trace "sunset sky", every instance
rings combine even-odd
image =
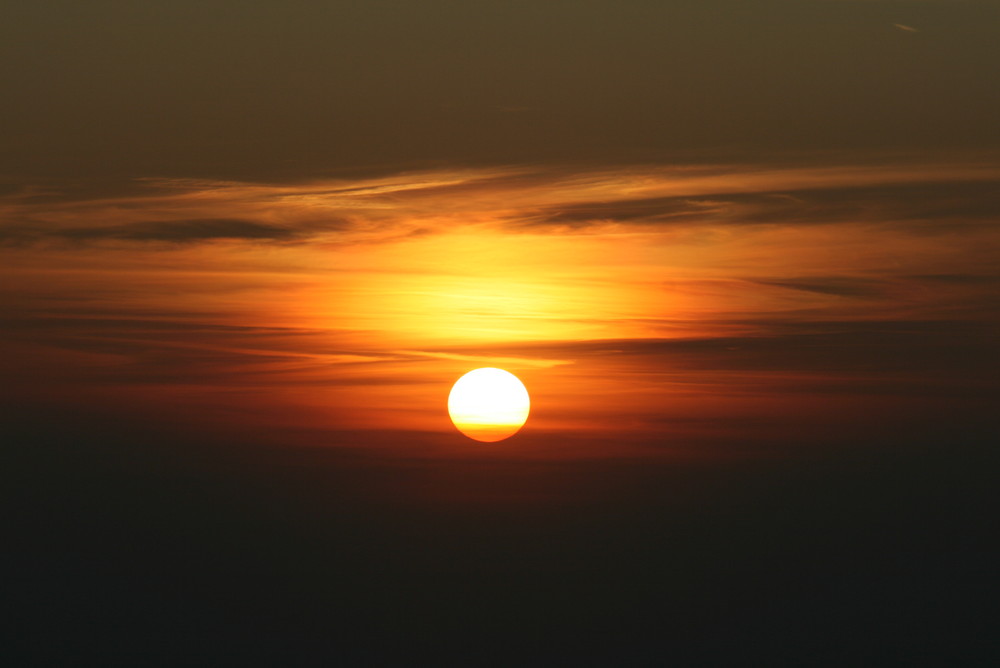
[[[306,630],[263,626],[262,638],[310,637],[333,608],[320,594],[346,586],[368,612],[335,617],[347,634],[416,638],[420,608],[488,645],[496,639],[464,616],[466,591],[488,591],[513,611],[515,595],[557,580],[556,592],[531,604],[554,617],[584,606],[581,584],[606,571],[641,573],[597,594],[602,603],[653,621],[652,594],[667,596],[698,637],[747,637],[738,617],[792,621],[815,604],[809,588],[833,567],[865,611],[925,610],[898,597],[918,580],[951,591],[976,590],[977,575],[934,585],[932,572],[980,573],[989,560],[977,546],[1000,401],[1000,3],[969,0],[716,0],[153,2],[38,0],[0,8],[0,391],[23,551],[14,556],[29,572],[18,599],[33,657],[56,662],[86,649],[104,658],[126,622],[131,657],[150,658],[150,637],[187,637],[206,656],[230,656],[246,620],[231,599],[243,582],[224,567],[243,539],[266,554],[243,566],[265,601],[311,611]],[[478,444],[457,433],[445,409],[450,386],[466,371],[487,365],[515,372],[531,392],[532,412],[522,432],[500,443]],[[980,600],[953,595],[969,617],[929,645],[912,644],[938,624],[930,613],[908,613],[883,647],[856,629],[832,664],[882,665],[971,642]],[[859,620],[856,609],[827,593],[824,624],[797,627],[771,658],[815,660],[828,626]],[[602,650],[616,664],[661,665],[642,625],[622,620]],[[508,552],[510,565],[462,566],[474,550],[450,532],[455,521]],[[689,591],[664,570],[691,561],[704,582],[756,582],[731,601],[721,586]],[[381,564],[358,575],[320,575],[322,555],[340,555],[347,535],[357,562]],[[745,581],[714,553],[721,547],[775,565]],[[459,570],[383,561],[385,545],[436,555]],[[605,626],[581,612],[548,632],[561,640]],[[875,572],[894,571],[915,554],[885,600],[870,592]],[[183,626],[162,606],[201,610],[221,626]],[[226,594],[169,594],[185,576]],[[607,533],[636,551],[588,553]],[[423,521],[441,541],[399,545]],[[803,539],[786,512],[804,503],[800,521],[820,527]],[[568,574],[556,565],[577,547],[590,555]],[[870,555],[870,539],[888,525],[900,534]],[[522,638],[516,615],[503,613],[494,628]],[[96,590],[105,610],[79,630]],[[604,519],[586,527],[573,519],[582,507]],[[88,564],[132,562],[126,576]],[[121,610],[156,610],[149,627]],[[335,656],[318,643],[299,658]],[[545,644],[552,662],[576,655]],[[434,575],[441,589],[407,588]],[[205,511],[230,530],[207,530]],[[305,576],[281,570],[303,558]],[[943,505],[929,516],[928,487]],[[675,657],[706,655],[678,644]],[[284,639],[266,647],[284,660]],[[427,606],[394,607],[422,595]],[[749,526],[771,536],[764,549]]]

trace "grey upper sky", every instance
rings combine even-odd
[[[0,11],[0,178],[12,185],[52,178],[127,178],[139,176],[282,178],[460,163],[586,162],[590,163],[749,160],[814,151],[926,152],[1000,149],[1000,3],[932,1],[664,1],[362,2],[86,2],[44,0],[6,3]]]

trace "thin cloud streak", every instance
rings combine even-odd
[[[699,167],[630,167],[615,171],[570,172],[558,169],[507,168],[414,173],[376,179],[277,185],[178,179],[144,180],[146,192],[125,197],[42,202],[16,193],[0,200],[0,244],[19,246],[48,242],[82,244],[123,243],[193,244],[227,242],[349,245],[388,242],[462,228],[499,228],[559,232],[581,231],[594,225],[732,225],[770,223],[916,221],[962,215],[983,218],[1000,214],[1000,201],[995,194],[1000,177],[1000,167],[986,163],[914,164],[760,168],[742,165]]]
[[[246,220],[228,219],[202,219],[192,220],[150,221],[99,227],[77,227],[48,230],[26,226],[0,230],[0,243],[11,245],[26,244],[43,240],[62,241],[79,244],[98,243],[104,241],[146,242],[161,242],[169,244],[192,244],[222,240],[228,241],[263,242],[289,242],[303,237],[303,231]]]

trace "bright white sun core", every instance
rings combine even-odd
[[[452,421],[460,432],[477,441],[493,442],[505,439],[517,432],[527,419],[530,408],[529,395],[523,383],[514,375],[502,369],[488,367],[476,369],[467,373],[457,380],[451,390],[448,400],[448,410]]]

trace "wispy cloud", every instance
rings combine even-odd
[[[475,363],[485,365],[511,365],[544,368],[549,368],[572,363],[572,360],[560,359],[549,359],[534,357],[517,357],[482,355],[475,355],[464,353],[437,351],[405,351],[398,351],[403,355],[436,359],[441,359]]]
[[[541,390],[552,376],[550,402],[600,386],[602,397],[579,399],[596,412],[603,401],[652,421],[664,395],[680,400],[678,387],[753,395],[757,381],[764,387],[867,383],[872,392],[902,391],[914,373],[944,378],[951,393],[965,376],[981,384],[995,328],[1000,240],[1000,165],[995,160],[899,160],[830,166],[648,165],[586,170],[536,166],[434,171],[370,178],[271,184],[192,180],[148,180],[119,196],[56,195],[53,191],[8,194],[0,198],[0,307],[5,312],[0,359],[23,384],[72,376],[92,385],[171,389],[183,402],[193,392],[257,396],[260,404],[315,405],[319,423],[334,400],[355,424],[380,424],[379,409],[435,415],[441,399],[432,393],[471,366],[508,366],[530,376]]]
[[[828,277],[813,277],[801,279],[760,279],[755,282],[761,285],[774,286],[793,290],[845,297],[881,297],[886,293],[887,287],[885,280],[846,276],[832,276]]]
[[[303,230],[293,229],[246,220],[228,219],[191,220],[150,221],[95,227],[74,227],[50,229],[27,226],[13,226],[0,230],[0,242],[10,244],[27,243],[42,240],[60,240],[69,242],[88,243],[105,241],[160,242],[175,244],[190,244],[220,240],[259,242],[286,242],[301,239],[306,235]]]
[[[671,167],[635,166],[615,170],[575,171],[553,168],[493,168],[414,173],[372,179],[284,184],[268,184],[171,179],[143,181],[143,191],[120,197],[51,200],[14,193],[0,199],[0,244],[13,245],[48,243],[189,245],[202,243],[347,244],[384,243],[464,228],[518,229],[552,233],[585,232],[596,226],[663,226],[897,222],[992,219],[1000,214],[1000,166],[985,162],[923,163],[917,160],[900,163],[768,168],[740,165]]]

